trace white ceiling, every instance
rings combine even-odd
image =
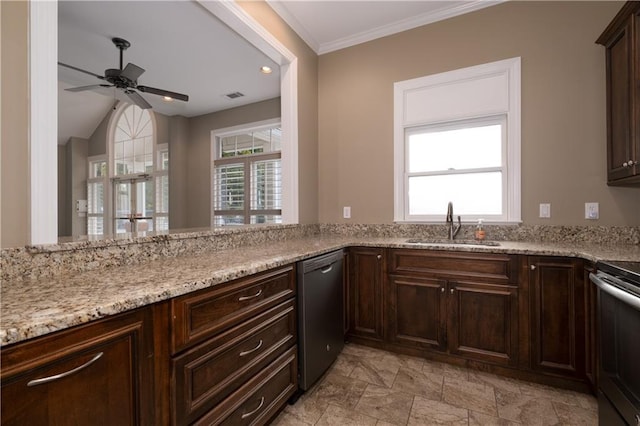
[[[266,0],[269,4],[317,54],[323,54],[435,22],[497,4],[507,0],[467,0],[463,1],[449,0],[440,1],[428,0],[350,0],[346,1],[330,0]]]
[[[108,68],[119,68],[119,52],[111,40],[114,36],[128,40],[132,44],[124,53],[123,66],[130,62],[147,70],[138,80],[139,84],[186,94],[190,96],[189,102],[165,102],[159,95],[141,94],[156,111],[168,115],[196,116],[277,97],[280,92],[280,73],[276,64],[221,22],[201,5],[190,1],[60,1],[58,19],[58,61],[101,75]],[[114,102],[114,98],[127,99],[119,89],[108,88],[97,91],[73,92],[59,90],[59,143],[65,143],[70,136],[88,138],[100,122]],[[58,66],[59,87],[65,88],[103,83],[93,76]],[[263,65],[270,65],[275,72],[268,75],[261,74],[258,69]],[[245,96],[231,100],[223,95],[241,91]]]
[[[142,94],[155,111],[168,115],[194,116],[235,107],[279,96],[280,74],[276,64],[223,24],[205,8],[193,1],[58,1],[59,14],[58,51],[59,61],[100,75],[107,69],[119,67],[119,52],[110,40],[114,37],[125,38],[132,46],[124,52],[123,66],[130,62],[147,70],[138,80],[139,84],[186,94],[190,97],[188,102],[174,101],[169,104],[156,95]],[[316,0],[267,0],[269,5],[295,30],[316,53],[322,54],[496,4],[500,1],[365,0],[350,1]],[[127,99],[121,91],[110,88],[83,92],[67,92],[65,88],[102,83],[95,77],[58,66],[59,92],[59,143],[64,144],[72,136],[88,138],[117,99]],[[257,71],[261,65],[270,65],[275,71],[265,76]],[[240,91],[246,96],[231,100],[223,95]]]

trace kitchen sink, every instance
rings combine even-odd
[[[466,240],[450,240],[445,238],[441,239],[416,238],[414,239],[408,239],[406,242],[410,244],[435,245],[464,245],[487,246],[500,246],[500,243],[494,241],[490,241]]]

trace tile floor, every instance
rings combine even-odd
[[[597,403],[595,398],[589,395],[516,380],[437,362],[387,352],[349,343],[332,367],[319,382],[293,405],[288,405],[271,424],[275,426],[336,425],[375,425],[379,426],[424,425],[597,425]]]

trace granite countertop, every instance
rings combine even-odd
[[[583,258],[590,261],[607,260],[640,261],[640,245],[560,244],[553,243],[501,242],[499,246],[477,246],[438,244],[419,245],[407,243],[407,238],[365,238],[337,236],[313,236],[245,247],[219,250],[204,254],[163,258],[139,264],[16,282],[3,282],[0,294],[0,346],[4,346],[111,315],[148,305],[249,275],[345,247],[359,246],[408,248],[536,255],[553,255]]]

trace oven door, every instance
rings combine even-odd
[[[599,401],[599,406],[612,405],[620,416],[628,425],[640,425],[640,297],[625,290],[619,279],[603,272],[599,272],[595,275],[590,273],[590,279],[598,286],[599,340],[599,351],[600,355],[599,372],[599,399],[604,395],[608,401]],[[612,418],[603,418],[604,413],[600,410],[600,425],[620,423]]]

